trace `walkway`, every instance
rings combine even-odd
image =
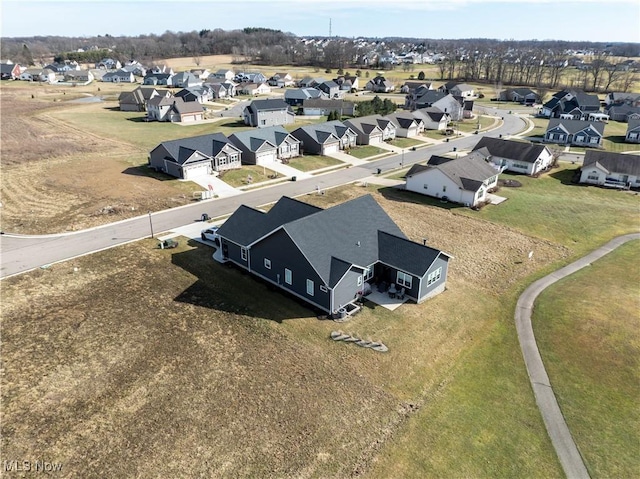
[[[589,474],[569,430],[559,406],[552,388],[539,351],[536,342],[531,322],[531,315],[535,300],[542,291],[559,280],[587,266],[628,241],[640,239],[640,232],[617,237],[591,253],[531,284],[522,294],[517,303],[515,314],[515,319],[518,337],[529,377],[534,393],[538,407],[542,415],[546,428],[567,478],[590,478]]]
[[[298,179],[304,179],[313,177],[308,173],[294,168],[280,162],[272,162],[264,165],[265,167],[283,175],[286,177],[292,177],[294,176]]]
[[[242,193],[242,191],[231,186],[219,178],[213,175],[204,175],[189,179],[206,190],[211,190],[215,196],[222,198],[237,195]]]

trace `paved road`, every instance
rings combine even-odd
[[[535,299],[545,289],[559,280],[585,267],[628,241],[640,239],[640,233],[635,233],[618,237],[589,254],[535,282],[526,289],[520,297],[517,303],[515,317],[518,337],[531,384],[547,430],[567,478],[590,478],[589,474],[572,437],[556,399],[537,346],[531,322],[531,315]]]
[[[230,214],[243,204],[255,207],[277,201],[283,195],[294,197],[321,189],[325,189],[360,180],[376,173],[378,168],[384,172],[427,160],[431,155],[448,153],[455,147],[459,150],[472,148],[479,139],[480,135],[471,135],[444,143],[388,157],[356,166],[294,182],[280,183],[267,188],[252,190],[241,195],[206,201],[154,213],[78,232],[43,236],[25,236],[11,235],[9,231],[0,236],[0,279],[39,267],[151,236],[151,223],[155,233],[164,232],[197,220],[205,212],[212,218]],[[504,124],[496,130],[491,131],[490,136],[509,135],[524,129],[524,121],[516,116],[493,110],[492,113],[503,114],[505,119]]]

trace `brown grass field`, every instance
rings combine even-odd
[[[384,190],[351,186],[329,191],[325,196],[310,195],[302,199],[325,206],[370,192],[408,235],[419,242],[427,231],[430,243],[454,255],[447,292],[421,305],[408,304],[393,313],[379,308],[367,308],[347,325],[349,331],[384,341],[392,350],[385,355],[328,340],[329,333],[341,325],[316,319],[311,311],[236,270],[213,263],[210,248],[197,244],[182,245],[176,250],[156,250],[151,239],[101,252],[3,281],[3,408],[2,445],[4,458],[41,457],[64,464],[64,477],[194,477],[344,477],[366,473],[383,445],[394,437],[407,419],[424,401],[446,386],[448,374],[467,348],[477,345],[493,326],[489,310],[496,307],[501,292],[541,267],[566,257],[569,250],[487,222],[401,200]],[[532,435],[543,434],[532,398],[523,406],[533,422]],[[548,453],[533,437],[517,454]],[[532,247],[538,252],[534,262],[519,262]]]

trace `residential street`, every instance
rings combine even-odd
[[[151,226],[155,235],[198,220],[204,212],[212,218],[230,214],[243,204],[255,207],[273,202],[284,195],[292,197],[361,180],[376,173],[379,168],[383,172],[425,161],[432,155],[439,155],[452,151],[454,146],[459,150],[469,149],[478,142],[482,135],[469,135],[448,142],[395,155],[363,164],[306,179],[277,184],[269,187],[252,190],[240,195],[204,201],[77,232],[42,236],[20,236],[5,232],[0,238],[0,279],[29,270],[151,236]],[[493,137],[513,135],[524,129],[525,123],[521,118],[505,111],[489,109],[490,113],[504,116],[504,124],[488,134]]]

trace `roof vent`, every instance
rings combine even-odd
[[[361,245],[360,241],[357,241],[356,244],[356,246],[360,247]]]

